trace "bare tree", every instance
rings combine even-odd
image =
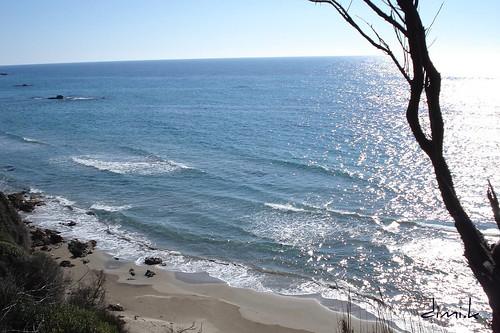
[[[420,147],[430,159],[444,204],[454,220],[456,228],[464,244],[464,254],[473,273],[487,295],[492,311],[493,319],[492,324],[493,332],[500,332],[500,245],[489,245],[483,235],[476,227],[463,207],[456,194],[451,174],[443,154],[444,127],[440,104],[441,77],[430,58],[426,37],[428,30],[423,25],[418,8],[419,0],[380,0],[378,4],[370,0],[360,1],[375,15],[394,30],[399,51],[403,54],[398,56],[372,25],[351,14],[352,0],[348,2],[332,0],[308,0],[315,3],[325,3],[334,7],[338,14],[373,46],[388,55],[409,84],[410,96],[406,112],[406,118],[413,134]],[[492,208],[495,220],[500,230],[500,210],[498,200],[491,184],[489,184],[487,195]],[[428,110],[427,116],[430,124],[430,134],[426,134],[419,119],[420,103],[425,103]]]

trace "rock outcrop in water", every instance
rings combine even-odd
[[[64,96],[62,95],[57,95],[54,97],[48,97],[48,99],[63,100],[64,98]]]
[[[9,194],[8,197],[9,200],[15,209],[25,212],[32,212],[35,208],[37,206],[43,205],[43,201],[37,196],[33,195],[29,195],[25,191]]]
[[[144,263],[147,265],[157,265],[162,263],[162,259],[158,257],[147,257],[146,259],[145,257]]]

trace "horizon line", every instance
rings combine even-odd
[[[41,65],[53,65],[76,64],[108,63],[125,62],[135,62],[158,61],[186,61],[209,60],[228,60],[261,59],[271,59],[304,58],[342,58],[353,57],[351,58],[360,57],[370,57],[375,58],[380,57],[384,58],[384,55],[379,55],[368,54],[364,55],[315,55],[293,56],[253,56],[231,57],[216,57],[194,58],[175,58],[153,59],[130,59],[108,60],[99,60],[79,61],[57,62],[26,63],[14,64],[0,64],[0,67],[28,66]]]

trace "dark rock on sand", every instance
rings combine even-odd
[[[45,229],[45,232],[49,239],[51,245],[52,244],[58,244],[64,241],[63,237],[60,234],[59,232],[48,229]]]
[[[147,270],[145,274],[146,277],[150,278],[156,275],[156,273],[150,270]]]
[[[107,308],[110,311],[124,311],[124,307],[121,305],[117,303],[115,304],[109,304]]]
[[[144,261],[145,264],[148,265],[155,265],[160,264],[162,263],[162,259],[158,257],[146,257]]]
[[[92,253],[92,251],[96,244],[96,241],[90,241],[85,243],[75,239],[75,240],[70,241],[68,244],[68,249],[72,255],[76,258],[80,257],[84,257],[87,255]]]
[[[131,276],[135,276],[136,274],[134,269],[132,268],[129,269],[129,273]]]
[[[68,260],[64,260],[60,262],[60,266],[63,267],[72,267],[75,265],[73,264]]]
[[[64,96],[62,95],[57,95],[54,97],[48,97],[48,99],[63,100],[64,98]]]
[[[39,246],[55,245],[63,242],[63,238],[58,232],[48,229],[33,228],[30,230],[31,236],[32,246],[36,247]]]

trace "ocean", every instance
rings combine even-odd
[[[312,295],[323,300],[352,298],[354,303],[368,310],[381,297],[396,318],[414,316],[431,309],[431,298],[447,309],[466,308],[470,297],[473,310],[480,313],[481,320],[446,320],[439,324],[451,332],[484,331],[489,318],[487,300],[463,258],[463,249],[452,220],[442,205],[429,161],[418,148],[404,117],[409,88],[389,61],[375,57],[322,57],[318,58],[286,58],[185,60],[1,66],[0,71],[10,75],[0,77],[0,189],[8,191],[24,189],[43,194],[47,203],[25,217],[34,223],[62,231],[65,236],[97,240],[98,246],[112,255],[140,262],[147,255],[161,255],[169,269],[187,272],[205,272],[234,286],[290,295]],[[499,235],[486,196],[487,179],[500,190],[500,112],[499,79],[494,77],[463,77],[443,74],[442,105],[445,123],[445,150],[461,201],[480,230],[493,242]],[[73,227],[62,225],[70,220],[78,223]],[[63,100],[47,98],[63,94]]]

